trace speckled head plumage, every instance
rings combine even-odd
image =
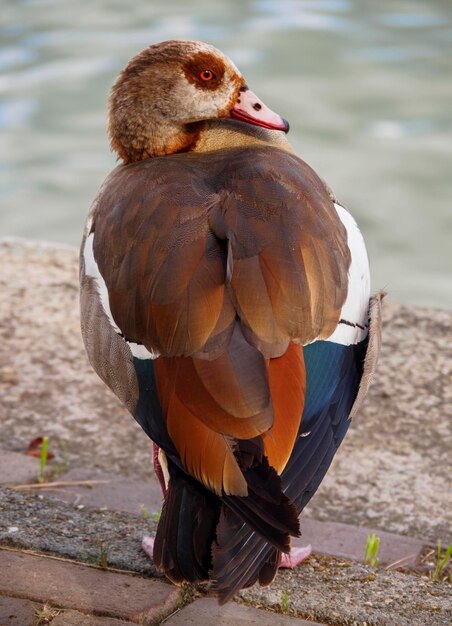
[[[168,41],[148,47],[132,59],[120,74],[112,89],[109,104],[109,131],[112,147],[124,161],[133,161],[187,149],[195,139],[197,128],[188,126],[200,121],[228,117],[228,109],[232,108],[245,81],[242,75],[227,57],[213,47],[200,42],[188,41]]]
[[[134,57],[121,72],[112,88],[109,101],[109,132],[112,148],[125,163],[188,150],[197,142],[202,122],[228,119],[235,117],[252,124],[263,125],[269,117],[270,128],[286,130],[287,123],[267,108],[247,87],[244,77],[230,59],[214,47],[201,42],[171,40],[150,46]],[[246,91],[245,103],[243,95]]]

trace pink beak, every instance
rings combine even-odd
[[[270,129],[283,131],[287,133],[289,130],[289,123],[283,118],[268,108],[252,91],[245,87],[239,93],[238,99],[230,112],[232,118],[255,125]]]

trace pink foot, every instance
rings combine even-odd
[[[312,551],[312,547],[310,543],[309,545],[302,547],[296,547],[292,548],[289,555],[283,553],[281,559],[280,568],[288,568],[293,569],[303,561],[308,558]]]
[[[310,544],[306,546],[298,548],[292,548],[289,556],[283,553],[281,559],[280,568],[288,568],[293,569],[303,561],[308,558],[312,551],[312,547]],[[151,560],[153,559],[154,539],[155,538],[145,535],[142,540],[142,548]]]
[[[147,555],[148,555],[151,560],[153,560],[154,538],[149,536],[145,535],[142,540],[142,548]]]

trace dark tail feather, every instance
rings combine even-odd
[[[277,550],[256,532],[235,513],[226,506],[223,506],[217,530],[217,539],[213,546],[213,570],[211,576],[213,580],[213,588],[218,597],[219,603],[223,604],[231,599],[242,588],[252,586],[257,580],[262,585],[269,585],[276,574],[280,560],[281,552]]]
[[[282,491],[281,479],[262,454],[260,439],[240,441],[237,456],[248,485],[248,497],[222,496],[223,504],[213,547],[213,587],[221,604],[225,603],[238,591],[259,581],[261,585],[269,585],[276,574],[280,562],[281,552],[290,552],[290,536],[300,536],[297,511],[294,505]]]
[[[296,509],[290,500],[281,492],[281,479],[263,456],[257,459],[251,453],[243,470],[250,494],[246,497],[222,496],[221,500],[184,472],[169,460],[170,480],[154,544],[154,562],[156,567],[175,583],[189,582],[195,583],[209,579],[209,571],[220,603],[226,602],[241,588],[251,585],[258,581],[265,586],[272,581],[279,565],[281,552],[290,552],[290,535],[299,536],[299,523]],[[251,451],[254,444],[247,442],[247,446]],[[246,461],[244,454],[240,461]]]
[[[243,471],[248,485],[249,494],[247,497],[229,496],[221,497],[224,503],[277,549],[283,552],[290,552],[290,536],[300,536],[298,514],[295,506],[282,491],[281,479],[276,472],[268,463],[265,456],[260,462]]]
[[[273,549],[268,557],[259,571],[258,581],[261,586],[265,587],[271,584],[275,577],[277,573],[281,560],[281,553],[279,550]],[[256,581],[252,581],[248,586],[252,585]]]
[[[215,536],[215,528],[218,521],[221,503],[218,498],[193,479],[169,462],[170,480],[161,515],[154,544],[154,563],[157,569],[161,571],[171,580],[175,583],[181,583],[185,581],[196,583],[208,579],[208,572],[212,568],[211,545]]]

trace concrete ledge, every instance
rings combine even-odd
[[[46,499],[42,496],[26,494],[7,489],[0,488],[0,545],[46,553],[59,555],[83,562],[98,564],[101,559],[101,552],[104,552],[109,566],[116,568],[143,574],[158,576],[152,563],[141,549],[141,541],[144,534],[155,534],[156,522],[149,518],[145,520],[141,517],[112,512],[78,508],[57,499]]]
[[[60,542],[52,546],[53,551],[57,547],[68,552],[71,542],[67,540],[67,532],[61,537],[62,528],[57,522],[49,532],[37,516],[33,516],[34,524],[32,531],[24,521],[23,512],[32,506],[33,496],[38,496],[40,515],[45,521],[52,516],[52,508],[62,511],[61,504],[52,504],[52,500],[64,501],[74,506],[66,507],[63,517],[71,516],[73,510],[80,511],[86,507],[95,509],[102,508],[102,512],[133,513],[128,523],[136,525],[135,536],[139,538],[141,529],[147,533],[152,532],[155,526],[153,513],[160,510],[162,500],[160,487],[156,480],[143,481],[86,469],[71,471],[57,480],[63,481],[64,487],[9,492],[9,527],[16,528],[15,533],[9,533],[9,539],[18,542],[23,536],[25,542],[37,542],[34,547],[42,550],[41,526],[47,539],[54,535]],[[311,544],[315,553],[362,561],[368,534],[375,532],[375,528],[314,520],[302,515],[300,521],[302,536],[292,541],[295,546]],[[405,537],[378,530],[380,540],[379,561],[382,566],[399,562],[407,569],[418,568],[421,553],[428,547],[428,542],[409,537]],[[103,534],[107,533],[109,542],[117,543],[115,536],[108,531],[109,524],[108,517],[104,516],[91,524],[96,526],[105,523]],[[11,458],[15,464],[20,454],[3,451],[1,455],[0,468]],[[105,480],[107,482],[85,486],[77,484],[81,481]],[[86,542],[86,521],[80,531],[80,543]],[[76,524],[79,528],[83,518],[91,516],[88,511],[87,516],[81,515]],[[147,519],[151,523],[145,531]],[[99,515],[99,511],[93,511],[92,515]],[[28,493],[32,499],[27,498]]]
[[[36,482],[39,476],[39,459],[19,453],[0,449],[0,484],[17,483],[31,483]]]
[[[129,513],[145,517],[153,515],[161,511],[163,500],[161,488],[157,480],[153,479],[145,480],[87,468],[76,468],[62,475],[57,479],[69,483],[65,488],[46,489],[41,492],[47,497],[54,497],[76,505]],[[93,481],[92,485],[82,486],[78,481]]]

